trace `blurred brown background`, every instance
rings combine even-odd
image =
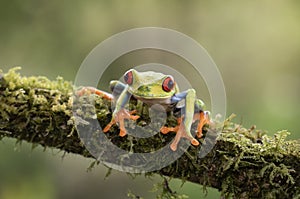
[[[271,136],[276,130],[287,129],[292,132],[290,139],[300,138],[299,130],[300,68],[300,2],[295,0],[284,1],[257,0],[251,1],[158,1],[77,1],[42,1],[0,0],[0,69],[6,71],[14,66],[22,66],[23,75],[44,75],[54,80],[59,75],[72,82],[82,61],[97,44],[116,33],[136,27],[153,26],[169,28],[179,31],[191,37],[201,44],[209,53],[218,66],[224,80],[227,96],[227,114],[237,113],[236,121],[248,127],[254,124],[261,129],[266,129]],[[45,151],[39,147],[31,152],[31,146],[25,143],[20,146],[15,144],[14,140],[5,139],[0,142],[0,199],[43,198],[126,198],[127,189],[149,198],[153,198],[150,192],[153,182],[142,178],[133,181],[127,175],[115,171],[108,179],[104,180],[106,170],[101,167],[87,173],[86,169],[91,161],[74,155],[68,155],[61,161],[62,153],[49,149]],[[179,189],[180,181],[174,181],[173,186],[178,192],[188,194],[192,198],[198,198],[203,195],[201,187],[188,183]],[[208,198],[215,198],[219,194],[214,190],[209,190]],[[117,71],[121,74],[125,71]]]

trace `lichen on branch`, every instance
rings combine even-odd
[[[298,198],[300,193],[300,140],[285,140],[289,133],[285,131],[276,132],[274,136],[269,136],[254,127],[248,129],[233,122],[231,116],[223,123],[224,127],[220,135],[210,138],[216,143],[213,149],[203,158],[199,157],[200,147],[191,146],[180,158],[170,165],[157,171],[151,172],[200,184],[206,186],[217,188],[223,196],[237,198]],[[24,77],[17,72],[18,68],[14,68],[7,72],[0,75],[0,139],[7,137],[15,138],[19,141],[24,140],[35,145],[39,144],[45,147],[57,148],[63,151],[78,154],[85,157],[94,158],[82,143],[77,133],[72,112],[73,86],[71,82],[65,81],[61,78],[51,81],[44,77]],[[118,127],[114,127],[114,132],[107,133],[107,137],[117,146],[126,150],[143,151],[153,151],[159,149],[174,138],[174,134],[163,135],[159,133],[148,139],[137,139],[131,136],[118,137]],[[111,103],[95,95],[95,104],[96,116],[100,124],[104,126],[111,118]],[[132,109],[147,110],[146,106],[131,100],[130,105]],[[149,119],[147,111],[141,111],[141,119],[138,124],[146,124]],[[88,109],[89,105],[84,103],[89,100],[89,96],[82,96],[82,106]],[[170,115],[167,120],[167,125],[173,125],[177,121]],[[81,117],[83,123],[89,124],[88,116]],[[204,138],[209,129],[204,130]]]

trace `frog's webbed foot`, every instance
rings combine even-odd
[[[165,127],[165,126],[160,129],[163,134],[166,134],[172,131],[172,132],[176,132],[176,135],[173,142],[172,142],[170,146],[171,150],[176,151],[177,149],[178,144],[181,138],[185,138],[189,140],[190,141],[192,145],[197,146],[199,145],[199,143],[191,134],[187,132],[183,122],[182,123],[183,117],[183,116],[177,119],[178,123],[179,124],[175,127]]]
[[[136,115],[132,115],[136,113],[136,110],[131,111],[127,111],[127,110],[123,108],[124,109],[122,109],[116,113],[115,114],[109,124],[107,124],[105,128],[103,130],[104,133],[108,132],[110,130],[111,126],[117,123],[119,124],[120,131],[119,136],[124,137],[127,133],[125,128],[124,119],[126,119],[136,120],[140,117]]]
[[[204,125],[212,123],[211,122],[209,116],[209,112],[207,111],[201,111],[198,113],[194,114],[194,118],[193,119],[194,121],[199,120],[199,122],[197,128],[197,137],[200,138],[203,136],[202,131]]]
[[[180,118],[177,118],[177,124],[178,122],[177,126],[173,127],[171,127],[163,126],[160,130],[161,133],[164,134],[168,134],[170,132],[177,132],[179,129],[179,127],[182,121],[182,120],[181,116]]]
[[[82,96],[86,94],[94,94],[99,96],[103,98],[108,100],[112,100],[113,99],[113,95],[111,95],[111,94],[104,91],[102,91],[93,87],[83,87],[83,88],[77,91],[76,93],[78,96]]]

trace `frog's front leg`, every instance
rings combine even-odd
[[[127,134],[125,127],[124,120],[125,119],[129,119],[136,120],[140,117],[136,115],[132,115],[137,111],[129,111],[124,108],[124,107],[130,99],[131,95],[128,91],[128,85],[126,85],[120,82],[116,81],[112,81],[110,84],[112,92],[113,90],[114,96],[119,95],[118,99],[116,101],[115,108],[112,115],[112,118],[109,124],[107,124],[105,128],[104,127],[103,132],[107,132],[110,130],[111,126],[117,123],[119,124],[120,131],[119,135],[123,137]]]
[[[199,145],[199,143],[192,135],[190,131],[192,123],[193,123],[194,119],[194,109],[196,97],[195,91],[194,89],[190,89],[186,91],[178,94],[174,95],[171,100],[172,103],[176,103],[182,100],[183,99],[185,99],[184,115],[178,121],[178,126],[176,127],[162,127],[161,130],[162,133],[167,133],[170,131],[176,131],[176,135],[174,140],[171,144],[170,146],[173,151],[177,151],[177,146],[181,138],[185,138],[189,140],[195,146]]]

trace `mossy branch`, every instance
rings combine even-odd
[[[158,171],[152,172],[171,177],[189,181],[206,186],[217,188],[225,197],[244,198],[298,198],[300,193],[300,144],[299,140],[286,141],[285,139],[289,133],[285,131],[278,132],[273,137],[264,135],[262,131],[256,130],[254,127],[247,129],[238,124],[231,122],[230,118],[224,122],[224,129],[218,137],[210,139],[217,142],[214,147],[204,158],[199,158],[199,151],[201,147],[192,147],[176,161],[170,165]],[[92,158],[92,156],[82,143],[76,131],[72,110],[73,85],[61,78],[51,81],[44,77],[23,77],[13,69],[6,73],[0,75],[0,139],[6,137],[15,138],[19,141],[25,140],[35,145],[39,144],[45,147],[50,147]],[[159,148],[173,138],[173,134],[165,135],[158,134],[149,140],[135,141],[134,147],[144,147],[145,151]],[[111,116],[110,103],[102,98],[97,97],[95,104],[98,119],[101,125],[105,125]],[[107,135],[113,143],[125,149],[132,149],[133,141],[126,136],[122,139],[117,135],[119,129],[115,128],[116,132],[112,132]],[[174,118],[168,118],[168,124],[174,123]],[[136,102],[132,102],[130,106],[137,107]],[[143,110],[142,116],[147,117]],[[151,144],[142,144],[149,141]]]

